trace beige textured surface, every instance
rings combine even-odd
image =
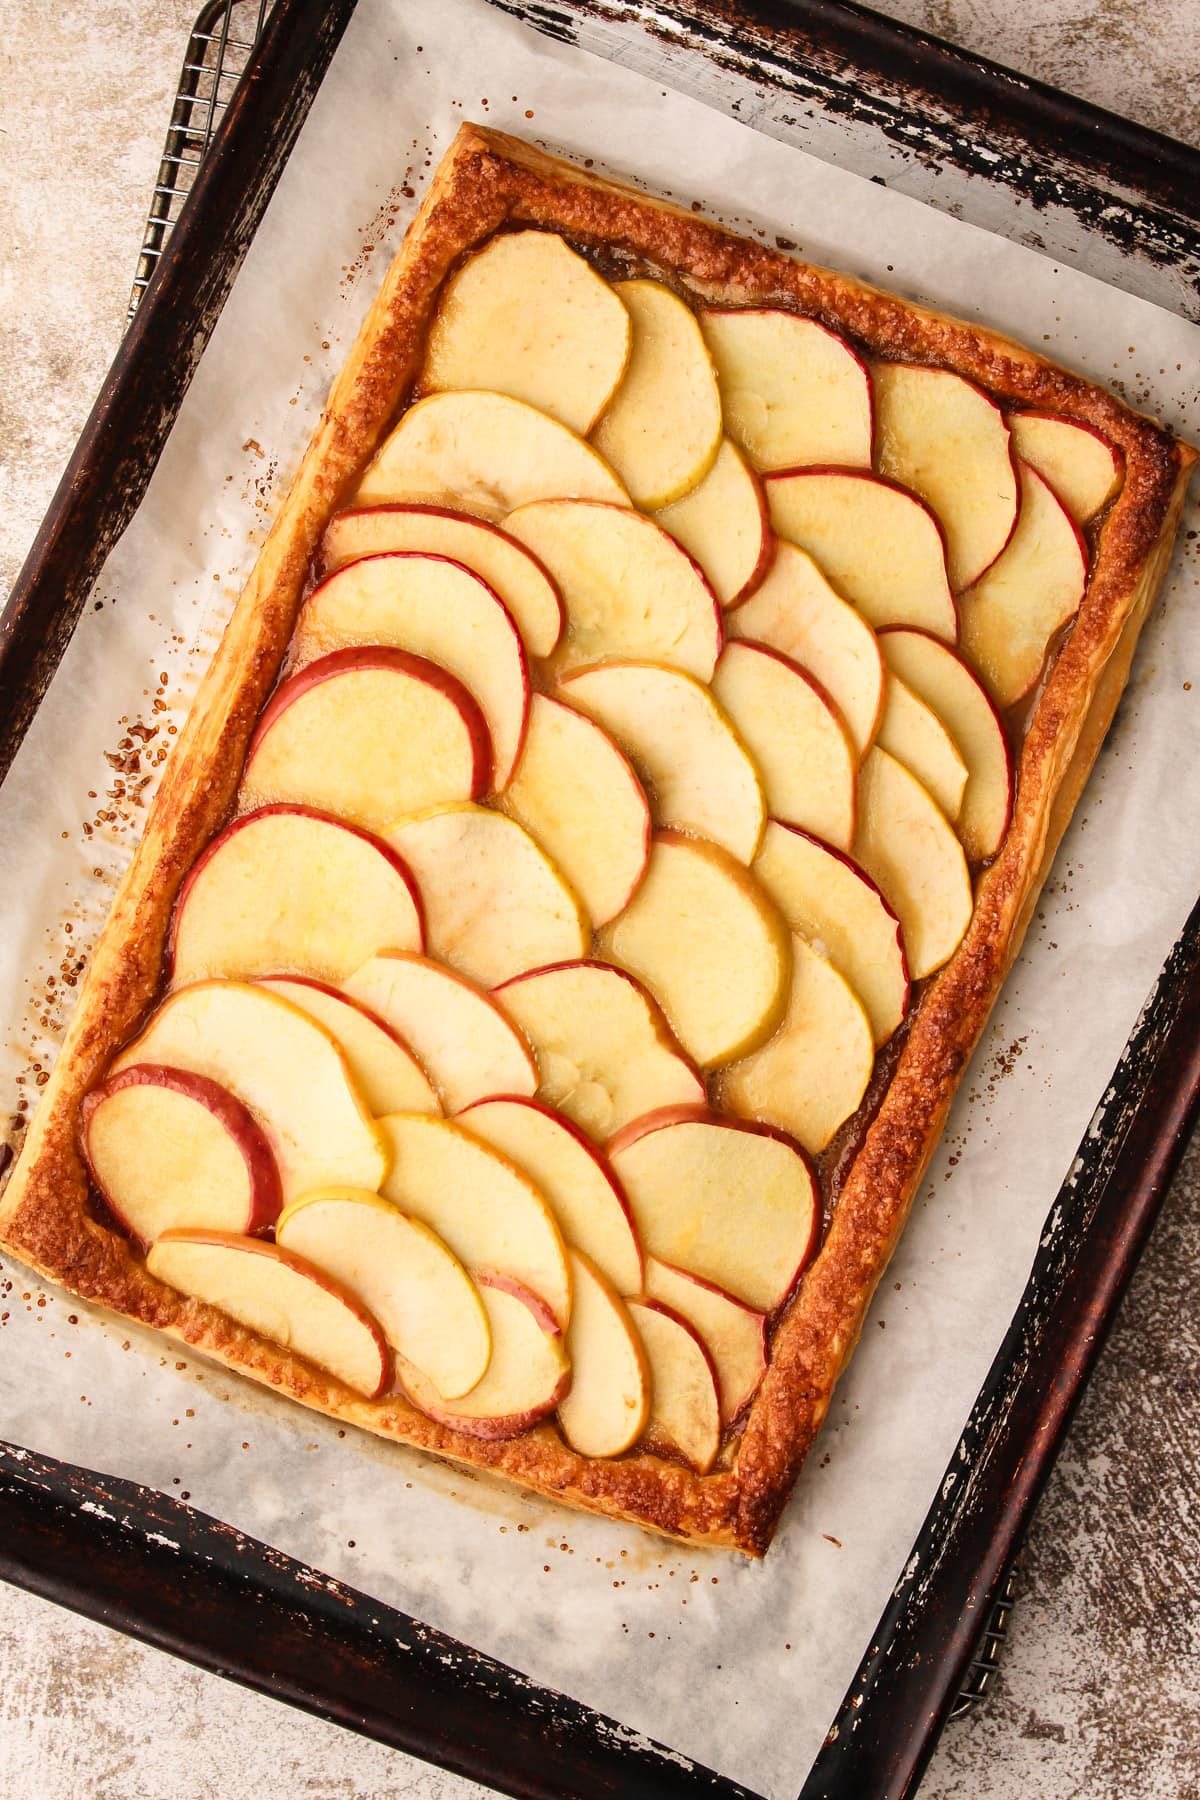
[[[1195,1424],[1200,1396],[1200,1310],[1194,1273],[1200,1226],[1200,1154],[1194,1150],[1173,1192],[1034,1525],[1005,1669],[987,1706],[947,1731],[922,1790],[925,1800],[1161,1800],[1200,1794],[1196,1747],[1200,1740],[1200,1624],[1194,1577],[1200,1562],[1200,1451]],[[117,342],[176,69],[193,9],[191,0],[0,0],[0,451],[0,592],[15,574]],[[0,1590],[0,1784],[31,1800],[159,1800],[409,1795],[415,1800],[456,1800],[483,1791],[221,1682],[8,1588]],[[1168,0],[1148,11],[1135,0],[1106,0],[1082,10],[1065,0],[1028,0],[1000,15],[982,0],[889,0],[888,12],[1193,141],[1200,139],[1194,60],[1180,52],[1194,41],[1195,0]]]

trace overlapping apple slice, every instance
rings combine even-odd
[[[849,849],[855,830],[857,755],[848,730],[828,696],[811,676],[780,652],[761,644],[738,640],[727,644],[713,678],[713,692],[752,753],[761,775],[769,814],[810,830],[842,848]]]
[[[342,984],[347,996],[376,1012],[412,1049],[436,1088],[447,1111],[454,1114],[480,1100],[497,1095],[533,1095],[539,1084],[538,1070],[528,1044],[491,999],[462,976],[417,954],[385,950],[366,959]]]
[[[1083,421],[1063,415],[1039,411],[1013,413],[1008,420],[1016,455],[1043,477],[1078,525],[1087,524],[1118,492],[1125,476],[1122,454],[1107,437]]]
[[[208,981],[175,991],[167,997],[138,1038],[113,1061],[112,1075],[148,1062],[190,1072],[226,1088],[250,1110],[267,1136],[278,1170],[284,1203],[315,1187],[341,1183],[364,1188],[377,1188],[388,1166],[387,1148],[350,1076],[348,1066],[332,1036],[313,1019],[267,988],[230,981]]]
[[[596,961],[576,961],[521,976],[497,989],[495,998],[533,1047],[538,1071],[535,1083],[525,1089],[493,1087],[491,1093],[536,1091],[543,1102],[561,1111],[594,1139],[605,1141],[640,1114],[672,1104],[702,1102],[705,1092],[702,1082],[675,1042],[659,1007],[636,979],[624,971]]]
[[[723,607],[735,606],[756,588],[770,565],[773,542],[763,489],[738,447],[726,437],[709,472],[690,493],[658,512],[657,520],[699,564]]]
[[[776,908],[742,864],[714,844],[670,830],[656,832],[646,874],[629,907],[600,934],[600,953],[636,975],[658,1002],[684,1051],[702,1068],[714,1068],[748,1053],[768,1037],[782,1018],[790,973],[790,939]]]
[[[677,827],[714,841],[743,862],[750,862],[758,847],[767,810],[757,767],[707,686],[676,669],[640,662],[611,662],[577,670],[563,677],[559,690],[567,701],[604,727],[629,757],[645,785],[655,826]]]
[[[720,606],[696,563],[661,527],[634,510],[589,501],[547,500],[520,509],[506,518],[505,528],[540,559],[560,586],[569,629],[555,656],[556,672],[616,657],[660,663],[709,681],[722,647]]]
[[[616,390],[629,361],[631,334],[629,315],[611,287],[559,236],[536,229],[496,235],[458,269],[445,286],[430,333],[420,386],[427,393],[450,389],[491,389],[533,405],[585,436]]]
[[[352,1077],[372,1116],[399,1111],[439,1113],[441,1107],[428,1077],[401,1037],[373,1011],[329,985],[309,978],[272,976],[260,978],[255,983],[280,996],[313,1018],[333,1036],[346,1059]]]
[[[717,1379],[722,1424],[728,1425],[737,1419],[759,1387],[767,1365],[766,1315],[710,1282],[651,1257],[646,1264],[646,1295],[663,1303],[694,1330],[708,1350]]]
[[[765,483],[771,520],[775,533],[809,553],[840,594],[855,605],[872,627],[899,624],[922,628],[953,644],[958,632],[957,612],[948,577],[943,536],[935,516],[915,494],[869,472],[827,468],[795,469],[768,476]]]
[[[709,309],[701,314],[702,331],[716,364],[727,429],[761,471],[817,464],[871,467],[873,431],[871,384],[866,367],[848,344],[817,322],[776,308]]]
[[[403,649],[445,668],[475,698],[486,722],[493,751],[492,783],[503,788],[519,756],[527,719],[530,686],[523,646],[514,621],[494,591],[470,569],[443,557],[405,551],[355,560],[318,585],[307,598],[298,620],[295,649],[302,662],[348,646],[385,645]]]
[[[538,841],[579,897],[594,927],[605,923],[624,908],[641,878],[649,851],[651,818],[647,799],[632,764],[607,734],[581,713],[543,694],[533,695],[525,745],[515,773],[502,798],[502,807]]]
[[[145,1245],[168,1229],[206,1227],[251,1236],[271,1229],[283,1201],[279,1173],[269,1141],[250,1111],[231,1091],[205,1076],[167,1066],[142,1063],[129,1066],[87,1094],[80,1107],[80,1139],[91,1176],[123,1230]]]
[[[662,1302],[648,1299],[629,1301],[629,1311],[644,1346],[650,1370],[651,1404],[643,1438],[648,1448],[676,1452],[700,1475],[708,1473],[720,1448],[720,1406],[716,1373],[707,1349],[690,1325]]]
[[[650,1417],[651,1373],[643,1342],[627,1307],[612,1284],[585,1254],[569,1249],[573,1281],[573,1307],[566,1343],[572,1371],[570,1389],[558,1407],[558,1424],[568,1444],[582,1456],[609,1457],[620,1455],[641,1437]]]
[[[395,502],[435,504],[498,523],[513,509],[536,500],[563,495],[626,505],[630,499],[621,481],[595,450],[568,428],[524,402],[499,393],[473,390],[431,395],[408,408],[367,469],[352,502],[359,507]]]
[[[173,920],[169,957],[172,985],[179,987],[210,976],[240,977],[283,972],[339,981],[381,944],[420,951],[424,941],[418,888],[402,859],[379,838],[300,806],[268,806],[238,818],[217,837],[195,863],[180,888]]]
[[[937,714],[894,672],[890,670],[885,690],[886,697],[876,742],[918,778],[953,824],[958,818],[969,772],[952,736]]]
[[[820,1221],[820,1196],[815,1178],[800,1147],[779,1129],[722,1115],[702,1106],[665,1108],[635,1121],[609,1143],[608,1154],[628,1197],[643,1247],[648,1255],[698,1275],[766,1314],[788,1297],[813,1250]]]
[[[326,1272],[363,1303],[380,1325],[391,1347],[424,1373],[444,1398],[455,1399],[470,1391],[483,1376],[492,1352],[487,1313],[477,1287],[435,1232],[377,1194],[349,1188],[332,1188],[312,1192],[293,1202],[278,1221],[276,1243]]]
[[[614,284],[632,322],[632,344],[628,366],[614,397],[591,435],[596,448],[623,480],[635,504],[652,512],[677,500],[695,488],[713,466],[722,440],[722,412],[715,371],[694,313],[670,289],[649,279],[634,279]]]
[[[969,923],[973,905],[971,882],[963,850],[950,824],[920,782],[888,753],[876,747],[869,752],[860,772],[858,828],[853,855],[875,881],[900,920],[910,976],[918,981],[942,966],[955,951]]]
[[[149,1250],[146,1267],[153,1277],[200,1301],[215,1306],[259,1336],[279,1344],[321,1368],[367,1399],[377,1398],[388,1385],[392,1360],[381,1328],[359,1301],[324,1271],[272,1243],[229,1233],[173,1230],[161,1235]]]
[[[1087,547],[1072,518],[1040,475],[1025,463],[1020,464],[1021,509],[1016,528],[1002,556],[961,599],[962,650],[980,674],[1001,709],[1015,703],[1034,687],[1043,669],[1051,637],[1078,611],[1086,589],[1088,566]]]
[[[561,1327],[540,1298],[511,1278],[482,1273],[477,1278],[489,1322],[492,1352],[485,1376],[467,1395],[455,1400],[444,1399],[432,1381],[413,1365],[398,1358],[397,1372],[406,1396],[421,1412],[456,1431],[480,1439],[498,1441],[520,1435],[554,1412],[570,1388],[571,1368]]]

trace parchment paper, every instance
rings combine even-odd
[[[0,1433],[32,1448],[168,1490],[775,1798],[796,1792],[888,1596],[1023,1286],[1049,1207],[1161,962],[1200,887],[1200,835],[1192,776],[1200,742],[1200,648],[1192,529],[1149,625],[1120,718],[1064,847],[1026,950],[961,1092],[945,1141],[813,1458],[765,1564],[667,1546],[635,1530],[572,1514],[330,1425],[34,1284],[11,1264],[0,1345]],[[79,962],[94,937],[141,815],[136,794],[174,730],[360,318],[440,156],[464,116],[493,122],[573,154],[925,301],[994,323],[1122,390],[1181,430],[1200,431],[1197,327],[755,132],[645,77],[541,38],[478,0],[444,0],[435,8],[362,0],[202,362],[140,513],[113,556],[0,798],[7,923],[0,947],[0,1015],[15,1027],[0,1066],[0,1096],[31,1095],[54,1050]]]

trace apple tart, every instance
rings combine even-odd
[[[465,126],[442,164],[361,331],[195,703],[94,956],[67,1039],[0,1205],[2,1242],[47,1277],[339,1419],[668,1534],[763,1554],[813,1440],[1112,714],[1171,545],[1194,454],[1103,390],[1007,340],[784,255],[498,134]]]

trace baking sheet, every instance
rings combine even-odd
[[[1200,884],[1200,837],[1177,773],[1200,746],[1194,696],[1196,558],[1185,540],[1165,606],[1155,613],[1118,726],[1068,840],[1030,943],[967,1081],[944,1145],[819,1446],[765,1566],[669,1547],[626,1528],[573,1515],[333,1427],[21,1280],[1,1303],[0,1432],[40,1450],[171,1491],[772,1796],[796,1791],[879,1615],[1023,1286],[1045,1215],[1156,971]],[[66,994],[131,844],[141,810],[133,796],[178,720],[326,390],[435,162],[464,116],[501,124],[711,211],[915,296],[1006,327],[1196,433],[1197,328],[754,133],[642,76],[537,37],[475,0],[446,0],[432,19],[392,0],[362,0],[211,343],[137,520],[114,555],[0,799],[0,830],[21,889],[0,953],[0,1005],[19,1030],[0,1070],[5,1086],[48,1065]]]

